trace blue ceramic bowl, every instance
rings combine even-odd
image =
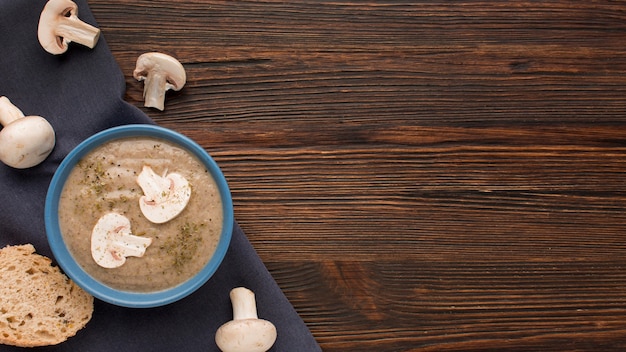
[[[112,304],[126,307],[145,308],[161,306],[180,300],[193,292],[206,283],[215,272],[221,263],[226,253],[231,239],[234,220],[232,200],[228,185],[221,171],[216,163],[203,148],[186,136],[168,129],[152,125],[144,124],[116,127],[100,132],[86,139],[70,152],[57,169],[50,183],[45,203],[45,225],[48,240],[55,258],[63,271],[83,289],[97,298]],[[62,237],[59,224],[58,214],[59,198],[66,180],[78,161],[95,148],[111,140],[135,136],[159,138],[169,141],[182,147],[197,157],[205,166],[217,183],[223,206],[223,217],[224,221],[219,241],[216,250],[208,262],[200,272],[186,282],[172,288],[160,291],[144,293],[117,290],[97,281],[76,262],[66,246]]]

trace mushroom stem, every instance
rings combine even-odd
[[[77,16],[70,15],[69,17],[64,17],[60,20],[56,29],[56,34],[63,39],[62,40],[66,42],[75,42],[90,48],[94,48],[99,38],[100,30],[93,26],[80,20]]]
[[[167,80],[167,76],[164,74],[158,72],[154,72],[153,74],[147,76],[144,80],[144,89],[143,96],[145,100],[144,106],[148,107],[152,107],[160,110],[164,110],[164,103],[166,90]]]
[[[232,303],[233,313],[233,320],[252,319],[258,319],[254,292],[246,288],[242,287],[238,287],[231,290],[230,294],[230,298]]]
[[[154,172],[151,167],[144,165],[142,169],[142,172],[138,175],[137,180],[143,191],[148,200],[153,201],[160,197],[165,197],[168,195],[170,186],[170,181],[164,177],[161,177]]]
[[[7,97],[3,96],[0,99],[0,125],[6,126],[12,122],[20,118],[25,117],[21,110],[11,103]]]

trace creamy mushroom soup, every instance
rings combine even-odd
[[[147,292],[163,290],[183,283],[203,268],[214,252],[222,229],[223,215],[222,204],[217,186],[211,175],[197,158],[182,148],[164,140],[146,137],[129,137],[109,142],[90,152],[77,164],[70,174],[62,191],[59,204],[59,221],[63,238],[69,250],[82,268],[96,279],[113,288],[137,292]],[[144,194],[136,179],[145,167],[151,168],[157,176],[175,172],[187,179],[191,187],[191,195],[185,208],[172,219],[162,223],[155,223],[148,220],[140,208],[140,199]],[[132,235],[152,239],[142,256],[129,256],[121,266],[108,269],[97,264],[91,253],[91,239],[94,228],[101,218],[110,213],[122,215],[130,221],[130,231]]]

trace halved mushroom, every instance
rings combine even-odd
[[[21,110],[11,103],[9,99],[3,96],[0,99],[0,124],[4,126],[0,133],[0,160],[4,163],[12,167],[21,169],[35,166],[45,160],[52,151],[55,145],[55,133],[53,128],[47,120],[40,116],[24,116]]]
[[[71,0],[49,0],[44,7],[41,13],[38,28],[38,39],[43,48],[49,53],[57,55],[67,52],[69,42],[75,42],[90,48],[94,48],[100,36],[100,31],[99,29],[80,20],[77,15],[78,9],[77,5]]]
[[[171,89],[177,91],[183,88],[186,82],[186,73],[184,68],[178,60],[171,56],[162,53],[154,52],[141,54],[137,60],[135,69],[133,73],[134,78],[140,81],[144,81],[144,90],[143,94],[144,100],[144,106],[154,108],[163,111],[166,91]]]
[[[172,173],[161,176],[157,175],[150,166],[144,166],[141,173],[137,176],[137,182],[142,189],[144,194],[139,201],[140,208],[145,217],[150,221],[154,223],[164,223],[174,218],[182,212],[188,203],[191,196],[191,186],[187,179],[177,173]]]
[[[105,268],[116,268],[124,264],[128,256],[142,257],[145,253],[146,249],[152,242],[151,238],[136,236],[131,234],[131,224],[128,218],[120,214],[112,212],[104,215],[97,222],[93,229],[91,239],[91,251],[92,257],[97,264]]]

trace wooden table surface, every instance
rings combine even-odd
[[[126,100],[141,108],[159,124],[185,133],[206,148],[221,166],[232,189],[236,219],[324,351],[621,350],[626,349],[626,3],[622,1],[332,1],[90,0],[89,4],[107,42],[127,78]],[[162,51],[181,60],[189,79],[183,91],[168,94],[164,113],[142,107],[142,84],[131,78],[136,58],[146,51]]]

